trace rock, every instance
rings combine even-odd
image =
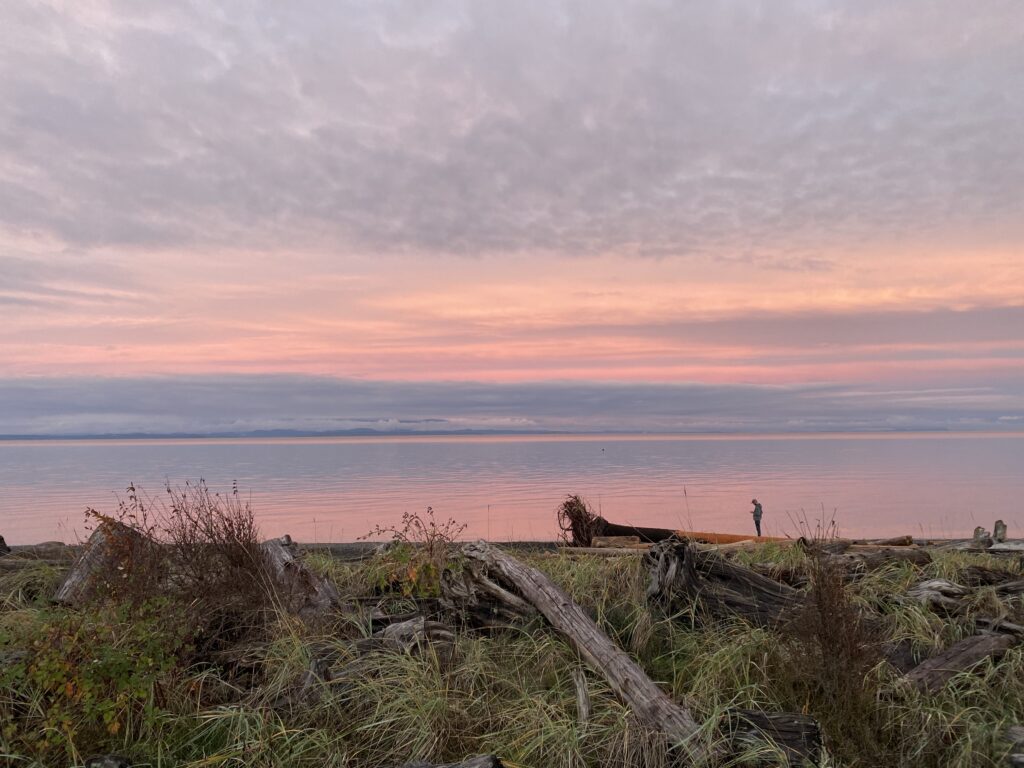
[[[973,533],[973,544],[978,547],[987,548],[992,546],[993,542],[992,535],[981,526],[977,526]]]

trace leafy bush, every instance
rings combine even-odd
[[[433,508],[428,506],[425,513],[405,512],[399,526],[377,526],[362,539],[390,534],[391,544],[383,558],[384,566],[378,580],[378,587],[383,591],[397,591],[406,596],[437,597],[440,593],[440,578],[452,552],[452,546],[465,530],[467,526],[450,518],[442,523],[437,522]]]
[[[75,760],[83,753],[114,749],[126,731],[137,737],[154,731],[166,704],[169,686],[173,685],[179,656],[187,651],[189,638],[186,624],[168,622],[166,601],[154,601],[137,606],[110,604],[97,611],[81,613],[59,610],[37,616],[37,620],[14,630],[0,630],[0,649],[11,661],[0,666],[0,718],[3,722],[3,740],[18,750],[42,756],[62,755]]]

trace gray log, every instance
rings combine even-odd
[[[1016,644],[1017,639],[1010,634],[975,634],[958,642],[942,653],[923,662],[909,672],[905,678],[924,692],[934,694],[941,690],[953,676],[971,669],[987,658],[999,659],[1011,647]]]
[[[517,602],[534,606],[555,629],[562,633],[589,666],[603,676],[622,701],[628,705],[643,724],[665,735],[671,743],[684,745],[693,758],[707,756],[707,747],[697,744],[700,727],[687,708],[671,700],[627,654],[617,647],[586,613],[559,587],[540,571],[524,564],[484,541],[463,545],[462,554],[504,594],[513,594],[513,590],[524,597],[515,596]],[[470,579],[475,571],[471,568],[467,570]]]
[[[783,759],[783,764],[792,766],[819,765],[822,751],[822,736],[818,722],[811,716],[793,713],[767,713],[751,710],[732,710],[727,714],[726,721],[732,749],[738,752],[751,745],[762,745],[767,741],[775,745]]]

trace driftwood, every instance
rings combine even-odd
[[[670,540],[654,546],[645,558],[651,576],[647,594],[648,598],[670,613],[684,613],[696,606],[700,613],[715,619],[738,616],[758,626],[769,626],[779,624],[804,605],[805,597],[801,592],[750,569],[731,562],[712,551],[700,551],[684,541]]]
[[[992,568],[974,564],[966,566],[958,578],[965,586],[974,587],[992,586],[1006,583],[1019,579],[1020,574],[1001,568]]]
[[[593,536],[591,546],[595,548],[642,548],[646,549],[649,545],[641,542],[638,536]]]
[[[296,556],[295,547],[290,538],[286,536],[264,542],[259,546],[265,557],[279,594],[288,610],[305,619],[324,618],[341,606],[341,598],[333,583],[316,575]]]
[[[451,763],[437,764],[424,761],[416,761],[404,764],[397,768],[503,768],[503,764],[499,758],[493,755],[483,755],[469,758],[457,763]]]
[[[587,547],[594,546],[594,539],[628,537],[637,539],[642,543],[657,543],[674,537],[685,538],[710,544],[723,544],[749,540],[764,542],[773,541],[789,541],[789,539],[740,534],[691,531],[613,523],[594,513],[584,500],[578,496],[569,496],[558,509],[557,514],[558,523],[566,542],[578,547]]]
[[[7,544],[2,535],[0,535],[0,556],[6,555],[10,553],[11,549]]]
[[[368,638],[356,642],[356,647],[362,653],[380,650],[388,650],[401,653],[416,654],[432,649],[443,663],[450,661],[454,648],[455,637],[449,625],[420,616],[411,619],[390,624]]]
[[[586,681],[586,676],[584,670],[579,667],[575,667],[571,672],[576,694],[578,719],[581,724],[586,724],[590,720],[592,713],[592,705]]]
[[[777,747],[787,765],[799,766],[807,764],[818,765],[821,759],[822,737],[818,723],[813,717],[794,713],[765,713],[753,710],[737,710],[727,713],[724,727],[728,729],[731,746],[737,753],[747,746],[762,745],[767,741]]]
[[[855,545],[895,546],[912,546],[915,542],[911,535],[900,536],[882,539],[856,539],[851,542]]]
[[[828,554],[826,557],[829,564],[837,566],[845,570],[850,578],[854,578],[868,571],[876,570],[893,563],[902,562],[907,562],[919,567],[929,564],[932,558],[929,552],[924,548],[906,547],[867,548],[860,547],[856,548],[848,548],[840,554]]]
[[[464,570],[462,578],[447,579],[443,584],[449,591],[446,597],[457,611],[466,606],[471,617],[479,617],[478,605],[464,602],[467,593],[461,587],[470,585],[470,595],[513,596],[512,615],[523,614],[523,604],[540,612],[555,629],[562,633],[590,667],[603,676],[622,701],[626,703],[644,725],[663,734],[671,743],[684,745],[693,758],[706,756],[707,748],[696,743],[700,727],[687,708],[671,700],[626,653],[617,647],[586,613],[560,588],[545,575],[483,541],[463,546],[462,551],[471,566]],[[454,585],[460,590],[454,593],[449,590]],[[485,582],[476,587],[478,579]]]
[[[1024,594],[1024,580],[1009,581],[992,585],[974,587],[957,584],[943,579],[932,579],[920,583],[906,591],[909,597],[938,612],[954,615],[964,612],[972,598],[980,589],[993,589],[996,595],[1003,598],[1012,597]]]
[[[139,548],[152,543],[136,530],[115,521],[104,521],[92,533],[81,555],[72,567],[54,596],[56,602],[71,606],[78,606],[88,599],[105,578],[109,578],[128,563]]]
[[[953,614],[959,613],[965,606],[965,599],[974,593],[974,589],[954,583],[944,579],[932,579],[920,583],[908,589],[907,594],[910,598],[935,611],[944,613]]]
[[[322,691],[322,684],[343,680],[364,668],[365,657],[375,652],[386,652],[420,654],[430,647],[442,664],[448,664],[454,654],[454,635],[447,625],[418,616],[412,619],[393,623],[369,637],[356,640],[353,647],[357,656],[339,667],[344,655],[336,644],[318,643],[309,646],[310,663],[303,675],[291,684],[270,706],[275,710],[292,709],[299,705],[308,706],[319,699]]]
[[[984,633],[970,636],[955,644],[945,651],[926,660],[910,671],[905,678],[924,692],[934,694],[941,690],[952,677],[962,672],[968,671],[987,658],[999,659],[1011,647],[1018,641],[1013,635]]]

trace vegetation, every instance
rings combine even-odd
[[[660,740],[639,725],[598,676],[584,674],[593,711],[585,722],[579,717],[574,679],[582,663],[562,639],[539,622],[490,634],[457,629],[454,654],[359,651],[371,628],[370,606],[405,613],[436,593],[436,578],[455,528],[400,526],[406,539],[363,562],[340,562],[321,552],[306,559],[360,609],[341,614],[329,625],[302,623],[278,606],[250,546],[256,537],[245,506],[194,488],[171,516],[176,526],[154,528],[164,543],[189,542],[172,560],[182,577],[143,596],[128,590],[99,593],[78,611],[49,604],[61,574],[50,565],[0,572],[0,763],[16,766],[66,766],[94,753],[122,753],[141,766],[392,766],[417,758],[444,761],[481,753],[496,753],[511,767],[670,766],[673,757]],[[712,731],[727,708],[807,712],[821,720],[830,766],[998,766],[1008,750],[999,737],[1006,726],[1024,721],[1024,655],[1019,648],[953,680],[935,696],[919,693],[877,652],[881,642],[903,642],[920,658],[971,633],[972,610],[1022,621],[1021,598],[998,598],[983,590],[964,616],[941,616],[901,596],[923,578],[959,578],[970,565],[1003,566],[984,554],[939,553],[928,567],[894,563],[848,584],[825,564],[792,547],[768,544],[736,553],[737,560],[801,570],[809,579],[809,606],[799,620],[779,629],[755,628],[738,620],[699,625],[692,617],[661,616],[645,604],[646,575],[639,557],[597,557],[538,550],[518,555],[550,575],[672,696],[686,700]],[[303,685],[313,655],[330,659],[331,673],[310,688]],[[230,581],[248,595],[244,612],[228,586]],[[435,537],[429,557],[418,543],[423,534]],[[239,539],[218,538],[228,519]],[[193,567],[197,549],[204,551],[202,567]]]

